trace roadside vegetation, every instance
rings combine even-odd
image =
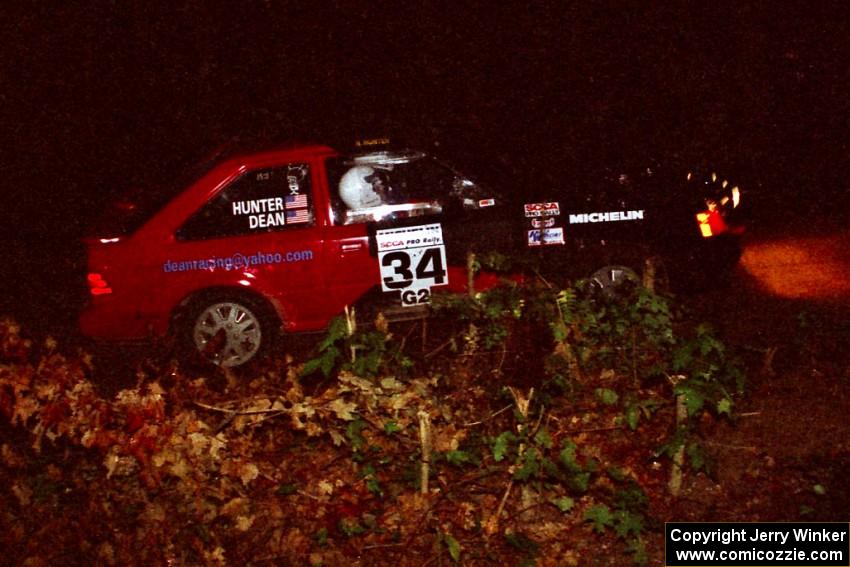
[[[0,540],[13,564],[266,564],[532,565],[655,564],[660,560],[664,509],[681,491],[683,474],[710,469],[700,429],[707,421],[731,420],[744,385],[740,363],[708,326],[689,320],[668,298],[637,287],[606,297],[582,282],[563,290],[545,284],[503,287],[471,297],[446,297],[434,305],[435,317],[414,323],[361,322],[351,313],[336,320],[304,361],[283,353],[250,371],[197,370],[167,358],[139,363],[134,386],[110,395],[91,380],[94,359],[83,352],[68,353],[50,337],[36,344],[11,319],[0,323],[0,408],[4,420],[0,459],[3,484]]]

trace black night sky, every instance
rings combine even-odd
[[[405,7],[374,2],[361,10],[348,3],[167,3],[98,1],[85,3],[7,2],[0,25],[3,199],[5,248],[53,249],[76,239],[85,224],[118,190],[175,174],[179,167],[228,139],[347,143],[356,138],[388,134],[422,145],[436,144],[463,169],[510,190],[589,191],[603,174],[651,159],[677,169],[708,163],[744,182],[762,215],[834,214],[847,200],[850,65],[846,51],[850,22],[845,4],[730,3],[720,7],[695,2],[625,8],[619,3],[462,4],[412,3]]]

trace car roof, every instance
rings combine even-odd
[[[232,160],[252,160],[265,157],[279,156],[285,154],[295,159],[320,155],[332,155],[338,152],[326,144],[297,142],[279,143],[250,142],[246,143],[237,141],[230,144],[226,144],[219,154],[217,161],[221,162]]]

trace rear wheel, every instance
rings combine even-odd
[[[267,308],[258,301],[247,297],[212,296],[193,301],[183,327],[183,338],[204,360],[223,367],[237,367],[245,364],[264,352],[273,341],[277,330],[273,317],[269,315]]]
[[[634,270],[624,265],[615,264],[601,267],[592,273],[589,278],[592,287],[605,295],[614,295],[621,291],[626,287],[636,286],[641,284],[640,278]]]

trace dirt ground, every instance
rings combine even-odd
[[[716,324],[729,343],[742,348],[750,369],[748,393],[734,423],[710,424],[708,448],[714,460],[714,475],[694,477],[684,496],[674,508],[670,519],[685,520],[743,521],[846,520],[850,500],[850,473],[850,398],[846,389],[850,378],[850,268],[850,233],[828,224],[816,230],[806,226],[758,229],[750,231],[738,270],[727,288],[710,292],[696,300],[695,311]]]

